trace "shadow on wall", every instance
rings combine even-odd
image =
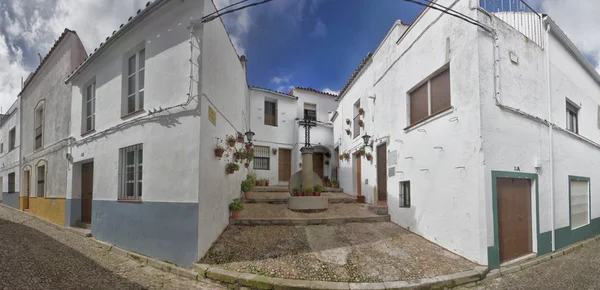
[[[50,289],[144,289],[141,285],[128,280],[110,271],[78,251],[29,226],[0,219],[0,244],[3,248],[0,252],[0,289],[19,289],[31,287],[33,282],[38,287]]]

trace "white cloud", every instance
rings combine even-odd
[[[14,52],[10,52],[8,44],[4,35],[0,34],[0,106],[4,114],[14,102],[21,86],[21,81],[19,76],[26,76],[27,74],[22,61],[22,50],[19,48],[13,48]]]
[[[272,82],[275,84],[279,85],[285,83],[289,83],[290,81],[290,77],[288,76],[276,76],[272,78],[271,81]]]
[[[291,86],[292,85],[288,86],[279,86],[274,90],[276,91],[286,93],[286,91],[288,92],[295,88],[295,86]]]
[[[326,33],[326,27],[322,20],[319,18],[317,21],[313,30],[309,35],[314,38],[324,37]]]
[[[322,92],[336,95],[339,95],[340,91],[338,89],[337,91],[327,88],[326,88],[322,90]]]
[[[600,19],[597,12],[600,11],[600,1],[577,1],[555,0],[534,0],[532,4],[541,5],[541,12],[546,13],[554,20],[580,50],[589,57],[593,58],[598,65],[600,57],[600,35],[597,28],[600,27]],[[596,70],[600,72],[600,67],[597,65]]]

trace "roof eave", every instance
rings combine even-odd
[[[266,89],[263,88],[250,86],[250,89],[260,91],[277,95],[283,97],[291,99],[296,100],[299,98],[295,96],[293,96],[279,92]]]
[[[171,1],[173,0],[156,0],[125,24],[113,35],[111,35],[109,39],[105,43],[98,47],[96,51],[92,52],[92,55],[88,58],[78,67],[68,77],[65,81],[66,84],[77,78],[85,69],[95,61],[98,57],[124,34],[128,32],[137,25],[137,24],[155,11]]]

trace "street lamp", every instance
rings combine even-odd
[[[369,144],[369,139],[370,141],[371,136],[370,136],[365,133],[366,134],[362,136],[362,138],[366,147],[370,147],[371,149],[372,151],[373,149],[373,143]]]
[[[255,134],[254,132],[250,131],[246,132],[245,131],[245,135],[249,143],[251,143]]]

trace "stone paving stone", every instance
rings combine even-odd
[[[0,289],[124,289],[224,289],[221,285],[207,279],[193,280],[178,276],[148,266],[144,266],[138,262],[118,254],[118,248],[113,248],[110,252],[91,239],[82,237],[60,226],[52,225],[19,211],[8,209],[0,204]]]
[[[382,290],[386,289],[384,283],[349,283],[349,287],[350,289],[363,290]]]

